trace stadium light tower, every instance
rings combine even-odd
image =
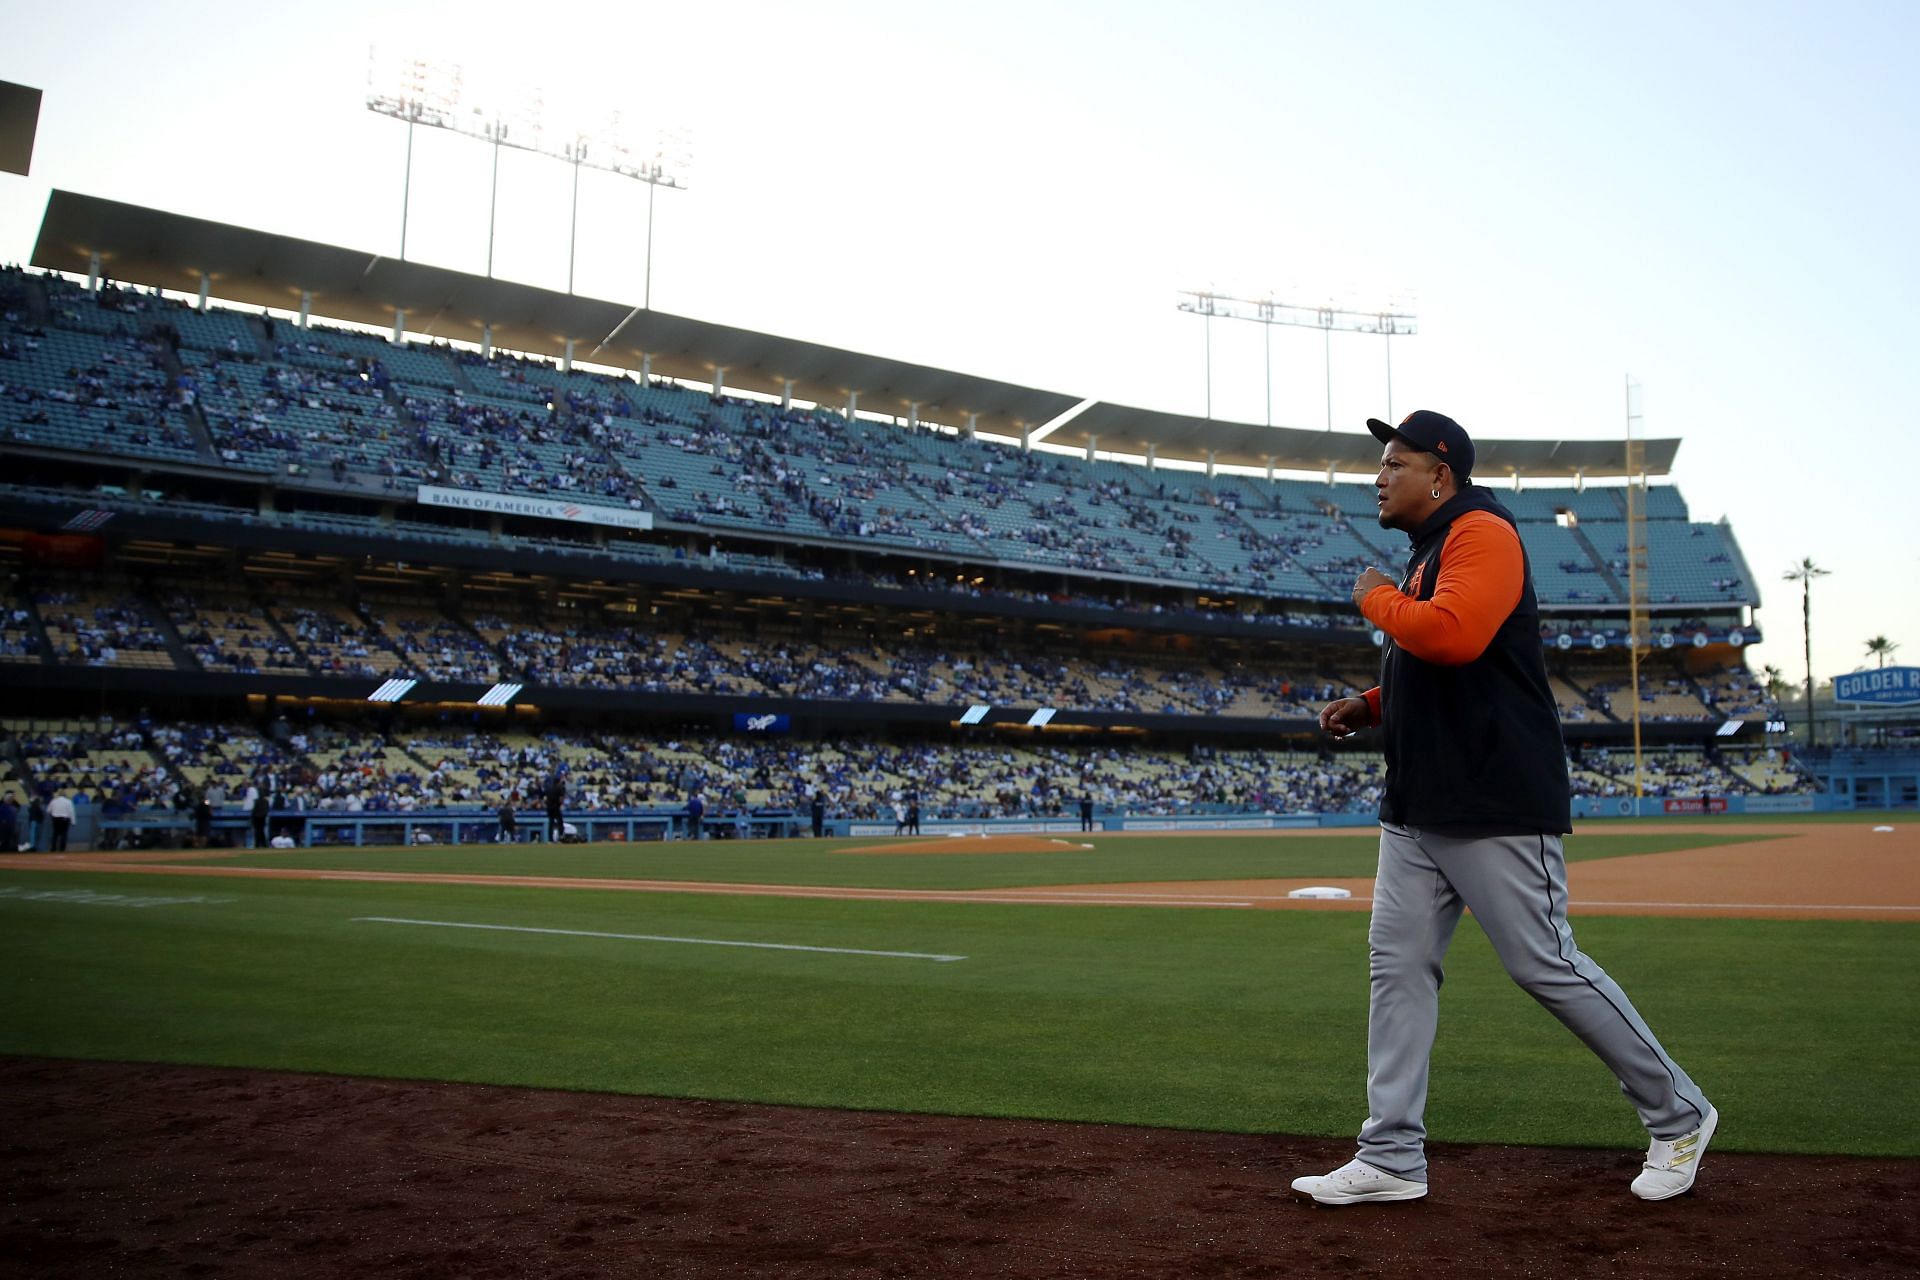
[[[1810,557],[1805,557],[1800,563],[1782,574],[1785,580],[1799,582],[1803,589],[1803,641],[1805,652],[1806,673],[1805,694],[1806,699],[1807,747],[1810,751],[1814,746],[1814,678],[1811,665],[1810,614],[1810,592],[1812,581],[1831,572],[1817,565]]]
[[[1391,336],[1417,334],[1417,318],[1411,314],[1388,309],[1372,312],[1355,311],[1326,305],[1306,306],[1275,301],[1272,297],[1252,299],[1222,295],[1209,290],[1181,291],[1179,310],[1204,316],[1207,324],[1207,416],[1211,419],[1211,321],[1213,317],[1250,321],[1266,326],[1266,374],[1267,426],[1272,426],[1271,327],[1278,325],[1313,328],[1322,330],[1326,378],[1327,430],[1333,430],[1332,413],[1330,340],[1333,331],[1381,335],[1386,341],[1387,420],[1392,420],[1391,379]]]
[[[384,62],[376,49],[370,54],[366,109],[408,122],[408,143],[403,198],[400,259],[405,260],[414,126],[424,124],[490,143],[493,151],[489,222],[487,274],[491,277],[500,149],[507,147],[560,160],[572,166],[573,182],[569,248],[568,292],[574,289],[580,168],[591,168],[647,183],[649,192],[645,269],[645,306],[650,309],[651,265],[655,194],[660,187],[686,189],[692,165],[688,130],[664,127],[648,137],[629,127],[620,109],[582,113],[559,129],[548,129],[545,93],[529,85],[498,88],[479,101],[469,92],[465,72],[456,64],[412,58]]]

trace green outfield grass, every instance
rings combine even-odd
[[[472,845],[290,850],[220,858],[219,865],[464,874],[516,875],[954,890],[1141,881],[1372,876],[1377,859],[1378,830],[1365,829],[1349,834],[1304,835],[1275,838],[1272,834],[1184,836],[1062,836],[1066,848],[1040,854],[966,853],[968,838],[952,838],[938,855],[859,853],[860,849],[899,843],[893,840],[667,841],[590,845]],[[1566,852],[1572,861],[1762,840],[1761,836],[1603,832],[1569,837]]]
[[[211,1064],[819,1105],[1346,1136],[1364,1118],[1365,913],[861,902],[498,887],[0,872],[1,1052]],[[1717,1145],[1730,1149],[1920,1156],[1920,1021],[1911,1016],[1920,930],[1906,924],[1579,918],[1580,943],[1615,974],[1726,1116]],[[1504,977],[1480,933],[1464,925],[1450,961],[1429,1118],[1435,1140],[1640,1147],[1645,1137],[1605,1069]],[[955,961],[372,923],[364,916],[966,957]],[[873,877],[926,860],[844,857]],[[217,899],[135,908],[106,895]]]

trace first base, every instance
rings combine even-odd
[[[1308,886],[1289,891],[1287,897],[1297,899],[1347,899],[1352,897],[1351,891],[1345,888],[1329,886]]]

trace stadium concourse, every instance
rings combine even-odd
[[[927,819],[1074,816],[1083,798],[1108,814],[1366,813],[1376,801],[1380,764],[1364,740],[1334,751],[1313,730],[1320,704],[1373,683],[1377,642],[1346,601],[1360,567],[1397,564],[1402,548],[1375,524],[1364,440],[1240,427],[1099,406],[1074,421],[1083,452],[1035,450],[1023,411],[1056,416],[1073,398],[751,334],[797,370],[771,399],[726,390],[769,381],[733,331],[687,323],[677,357],[601,341],[603,368],[498,349],[484,314],[455,316],[479,345],[408,339],[398,293],[393,338],[365,331],[367,300],[336,293],[340,324],[312,320],[313,287],[288,276],[274,297],[302,297],[301,321],[162,295],[206,249],[185,220],[56,194],[35,261],[69,267],[76,226],[111,241],[119,215],[154,233],[115,267],[149,276],[143,289],[14,268],[0,275],[0,439],[7,518],[0,536],[0,664],[8,689],[3,757],[14,799],[65,792],[98,817],[235,809],[257,788],[281,810],[372,812],[538,805],[558,777],[570,811],[682,812],[696,793],[709,812],[804,813],[818,793],[836,822],[884,817],[913,797]],[[1499,440],[1488,457],[1574,486],[1501,489],[1529,548],[1577,795],[1631,795],[1634,712],[1649,748],[1648,795],[1806,792],[1812,786],[1765,738],[1778,707],[1741,660],[1759,597],[1729,526],[1695,521],[1671,484],[1634,490],[1648,552],[1644,601],[1656,641],[1634,684],[1628,662],[1629,490],[1584,481],[1628,472],[1621,447]],[[908,403],[905,418],[864,414],[847,370],[864,368]],[[248,281],[275,271],[293,242],[225,228],[257,254]],[[498,283],[418,268],[485,307]],[[795,386],[841,388],[847,409],[797,405]],[[1096,426],[1115,450],[1137,439],[1146,467],[1102,457]],[[1217,469],[1265,447],[1266,477]],[[1641,470],[1665,471],[1675,442],[1653,442]],[[530,353],[559,345],[550,333],[522,333]],[[543,294],[558,315],[584,301]]]

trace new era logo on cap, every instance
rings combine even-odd
[[[1417,410],[1405,416],[1398,428],[1377,419],[1368,419],[1367,425],[1371,433],[1383,443],[1396,439],[1418,450],[1434,454],[1446,460],[1457,476],[1464,479],[1471,474],[1474,461],[1474,446],[1468,434],[1450,417],[1433,411]]]

